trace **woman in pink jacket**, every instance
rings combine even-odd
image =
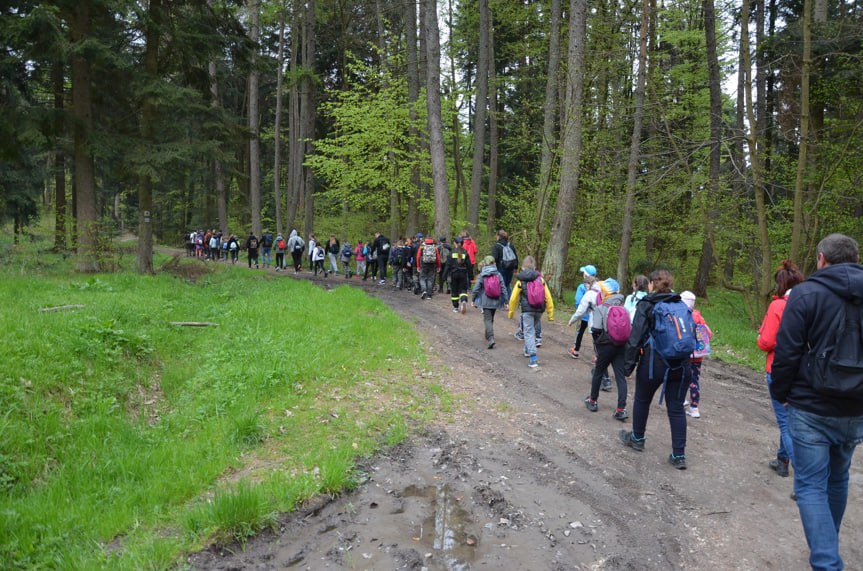
[[[788,297],[793,287],[804,281],[804,277],[795,264],[788,260],[783,260],[782,264],[775,274],[776,288],[777,293],[768,308],[760,328],[757,343],[760,350],[767,352],[766,367],[766,378],[768,387],[772,381],[771,373],[777,334]],[[788,429],[788,421],[786,409],[782,404],[775,400],[771,399],[780,433],[780,443],[777,453],[777,458],[770,461],[769,466],[780,476],[785,477],[789,476],[789,463],[793,464],[793,452],[791,439]]]

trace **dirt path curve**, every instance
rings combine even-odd
[[[414,322],[430,354],[430,379],[460,396],[455,414],[443,414],[444,423],[373,459],[365,468],[369,478],[358,490],[331,501],[321,499],[281,519],[281,530],[252,539],[244,552],[214,549],[194,554],[188,561],[195,569],[487,569],[502,570],[593,569],[662,570],[673,569],[782,570],[807,569],[808,552],[795,503],[789,499],[793,479],[777,477],[768,467],[778,436],[762,373],[713,359],[703,364],[701,419],[688,419],[687,471],[676,471],[665,461],[670,451],[670,435],[664,407],[651,405],[646,451],[639,453],[620,445],[617,432],[632,425],[612,419],[615,393],[600,393],[599,413],[589,413],[582,402],[589,390],[590,348],[576,361],[567,354],[575,331],[565,326],[570,314],[560,310],[553,324],[544,319],[538,369],[529,369],[520,344],[513,336],[517,324],[499,313],[495,325],[497,347],[485,349],[480,311],[470,309],[466,315],[454,314],[448,296],[438,294],[431,301],[353,278],[346,283],[379,297],[406,320]],[[863,544],[854,541],[863,525],[863,462],[858,454],[853,465],[849,501],[841,538],[841,551],[848,569],[863,569]],[[342,276],[315,279],[308,271],[296,276],[290,271],[277,277],[311,280],[329,288],[346,284]]]

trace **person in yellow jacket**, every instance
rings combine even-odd
[[[536,328],[540,321],[542,313],[548,312],[549,321],[553,321],[554,306],[552,296],[544,279],[536,269],[536,264],[533,256],[527,256],[523,259],[521,270],[516,277],[509,303],[508,318],[512,319],[516,306],[520,307],[521,313],[521,325],[525,341],[524,356],[529,358],[528,367],[533,368],[538,367],[536,344]]]

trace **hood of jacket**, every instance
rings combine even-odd
[[[289,237],[292,238],[296,237],[298,235],[296,230],[292,230]]]
[[[517,279],[523,282],[529,282],[536,279],[541,275],[538,271],[531,269],[523,269],[516,275]]]
[[[480,273],[481,276],[485,277],[493,274],[497,274],[499,272],[494,264],[490,264],[492,265],[487,265],[483,267]]]
[[[857,304],[863,302],[863,266],[856,263],[842,263],[828,266],[819,270],[810,276],[808,281],[820,284],[842,299]]]
[[[671,292],[669,293],[655,293],[649,294],[645,296],[644,300],[654,305],[660,302],[676,302],[681,300],[679,293],[675,292]]]
[[[603,299],[603,304],[611,306],[622,306],[626,298],[620,293],[616,293],[609,296],[604,300]]]

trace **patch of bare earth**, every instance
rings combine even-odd
[[[414,321],[431,351],[430,365],[446,372],[441,382],[460,398],[459,410],[400,445],[384,451],[363,467],[368,479],[356,491],[336,498],[320,498],[281,518],[279,527],[250,541],[243,552],[237,545],[192,554],[187,561],[194,569],[493,569],[714,570],[807,569],[808,552],[796,505],[789,498],[793,479],[777,477],[767,466],[779,438],[762,373],[712,359],[703,364],[701,419],[688,419],[687,471],[677,471],[665,461],[670,451],[670,435],[664,407],[651,405],[645,452],[639,453],[622,446],[616,433],[632,424],[612,419],[615,393],[600,393],[599,413],[588,412],[582,403],[589,390],[590,347],[575,361],[567,354],[575,331],[564,326],[570,314],[558,313],[556,322],[545,321],[538,369],[527,368],[520,342],[513,338],[516,324],[500,312],[496,317],[496,349],[485,349],[481,313],[472,309],[465,315],[454,314],[446,294],[425,302],[406,292],[340,276],[323,278],[289,272],[278,277],[312,280],[329,289],[347,283],[379,297],[407,320]],[[863,569],[863,545],[855,539],[863,524],[863,464],[859,456],[853,463],[848,506],[841,536],[841,552],[848,569]]]

